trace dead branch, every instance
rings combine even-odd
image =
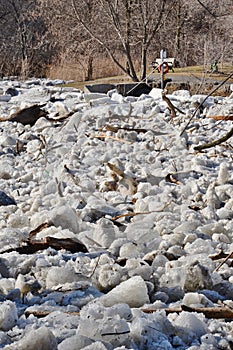
[[[107,125],[106,123],[105,128],[108,131],[115,132],[115,133],[119,130],[134,131],[139,133],[142,132],[140,133],[145,133],[149,131],[148,129],[138,128],[121,127],[112,126],[108,124]]]
[[[29,240],[30,240],[40,232],[45,229],[51,226],[49,223],[45,222],[46,223],[43,223],[34,229],[35,230],[30,231],[29,236]]]
[[[195,308],[184,305],[180,305],[182,306],[174,308],[154,309],[146,308],[142,308],[141,311],[148,314],[153,313],[157,311],[163,310],[167,313],[165,314],[176,313],[181,313],[182,311],[191,312],[203,313],[204,314],[206,318],[213,319],[233,319],[233,310],[230,308],[226,306],[222,307],[223,306],[217,307],[211,307]],[[52,311],[43,311],[37,310],[33,311],[29,311],[25,310],[25,316],[28,317],[33,314],[36,317],[40,318],[48,316]],[[75,315],[79,316],[81,312],[72,312],[66,311],[65,314],[71,315]]]
[[[227,77],[227,78],[223,80],[220,84],[209,93],[197,107],[194,111],[192,115],[189,119],[189,120],[182,131],[180,135],[181,137],[182,135],[185,131],[195,116],[197,112],[207,99],[223,85],[233,76],[233,72],[231,72]]]
[[[91,136],[94,138],[98,138],[103,139],[101,138],[106,139],[111,139],[115,141],[121,142],[129,144],[133,144],[131,143],[133,142],[122,139],[107,135],[103,134],[99,135],[95,135]]]
[[[170,205],[172,201],[167,202],[164,206],[157,210],[145,212],[131,212],[119,215],[112,218],[113,221],[117,220],[121,218],[126,217],[141,215],[145,215],[149,214],[163,211],[166,207]]]
[[[53,312],[51,311],[42,311],[38,310],[32,311],[26,310],[24,313],[26,317],[26,318],[30,316],[31,315],[33,315],[38,318],[42,318],[47,316]],[[80,314],[80,312],[73,312],[75,311],[71,312],[67,311],[63,313],[70,315],[75,315],[79,316]]]
[[[227,262],[227,260],[233,257],[233,250],[231,253],[227,255],[223,261],[217,266],[219,267],[216,267],[214,271],[218,271],[221,267],[222,266]]]
[[[221,138],[212,142],[198,146],[194,147],[194,150],[200,151],[204,149],[210,148],[220,144],[226,141],[232,136],[233,136],[233,127],[228,133]]]
[[[174,105],[166,95],[164,91],[162,91],[162,99],[167,103],[168,107],[171,112],[171,116],[172,118],[176,117],[176,110],[181,113],[184,114],[184,112],[179,109],[179,108]]]
[[[233,121],[233,116],[232,115],[230,116],[208,116],[208,118],[211,118],[216,120],[220,120],[229,121],[229,120]]]
[[[67,173],[70,177],[74,183],[75,185],[79,186],[79,179],[76,177],[74,175],[71,170],[71,168],[70,170],[66,164],[64,165],[64,169],[65,169]]]
[[[223,307],[201,307],[195,308],[184,305],[179,306],[181,307],[175,308],[166,308],[162,309],[167,313],[165,314],[174,313],[181,313],[182,311],[191,312],[203,313],[204,314],[206,318],[221,319],[233,319],[233,310],[230,308],[225,306]],[[143,308],[142,311],[146,313],[152,313],[158,311],[158,309]]]
[[[18,252],[20,254],[33,254],[41,250],[44,250],[50,247],[56,250],[66,249],[72,253],[78,252],[82,252],[86,253],[88,251],[86,247],[83,243],[76,239],[75,240],[70,238],[61,238],[61,239],[53,237],[48,236],[43,239],[39,240],[32,240],[30,239],[26,241],[23,241],[21,246],[16,248],[11,248],[1,252],[2,253],[6,253],[14,251],[14,252]]]

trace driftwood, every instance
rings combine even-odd
[[[132,142],[124,139],[111,136],[103,134],[99,135],[94,135],[91,137],[102,139],[111,139],[115,141],[121,142],[129,144],[132,144]]]
[[[227,255],[221,263],[216,267],[214,271],[218,271],[229,259],[233,258],[233,250],[231,253]],[[231,264],[230,262],[230,266],[233,266]]]
[[[147,215],[152,213],[161,212],[167,207],[171,204],[172,201],[170,201],[167,203],[162,207],[157,210],[150,211],[144,212],[130,212],[118,215],[119,216],[112,217],[112,221],[118,220],[118,219],[126,217],[131,217],[139,215]]]
[[[6,253],[14,251],[19,253],[20,254],[33,254],[41,250],[47,249],[48,247],[52,248],[56,250],[66,249],[72,253],[80,252],[84,252],[84,253],[88,251],[85,245],[78,240],[69,238],[63,238],[61,239],[49,236],[48,236],[43,239],[39,240],[30,239],[26,241],[23,241],[21,246],[20,247],[12,248],[6,250],[0,253]]]
[[[182,311],[191,312],[202,313],[204,314],[206,318],[213,319],[229,319],[227,320],[233,319],[233,310],[227,306],[211,307],[195,308],[184,305],[179,306],[181,307],[174,308],[154,309],[146,308],[142,308],[141,311],[145,313],[153,313],[157,311],[164,310],[167,315],[171,313],[181,313]],[[25,316],[28,317],[31,315],[33,315],[39,318],[45,317],[49,315],[52,311],[44,311],[36,310],[34,311],[25,311]],[[67,312],[66,310],[65,314],[74,315],[80,316],[80,312]]]
[[[167,103],[168,107],[171,112],[171,116],[172,118],[176,117],[176,110],[181,113],[184,114],[184,112],[179,109],[179,108],[174,105],[166,95],[164,91],[162,93],[162,99]]]
[[[180,135],[181,137],[182,135],[186,130],[189,125],[195,116],[197,112],[200,108],[205,102],[208,98],[209,97],[214,93],[223,85],[233,76],[233,72],[232,72],[227,76],[228,77],[224,80],[215,88],[209,93],[197,107],[190,118],[189,119],[189,120],[182,131]]]
[[[112,126],[108,124],[106,124],[105,127],[106,130],[109,131],[116,133],[118,130],[133,131],[140,133],[145,133],[149,131],[151,131],[151,130],[140,128],[134,128],[124,127]]]
[[[33,315],[38,318],[42,318],[48,316],[53,311],[42,311],[38,310],[32,311],[27,311],[27,309],[24,313],[26,317],[30,317],[28,316]],[[67,311],[63,313],[70,315],[75,315],[79,316],[80,314],[80,312],[73,312],[75,311],[71,312]]]
[[[216,120],[220,120],[229,121],[229,120],[233,121],[233,116],[208,116],[208,118],[211,118]]]
[[[184,305],[179,306],[181,307],[173,308],[165,308],[161,310],[165,310],[166,314],[175,313],[179,313],[183,311],[192,312],[202,313],[204,314],[206,318],[221,319],[233,319],[233,309],[230,308],[226,306],[212,307],[201,307],[195,308]],[[159,310],[147,308],[143,308],[142,311],[146,313],[152,313],[157,311]]]
[[[226,141],[231,137],[233,136],[233,127],[228,133],[221,138],[212,142],[205,144],[194,147],[194,150],[201,151],[204,149],[210,148],[220,144]]]
[[[18,122],[24,125],[30,124],[29,125],[33,126],[40,117],[47,117],[48,113],[41,108],[44,106],[45,106],[45,104],[41,105],[36,104],[29,107],[27,107],[16,112],[9,117],[11,118],[5,119],[0,119],[0,121],[5,121]]]
[[[42,239],[34,239],[37,233],[41,232],[41,231],[50,226],[48,223],[43,223],[29,233],[29,238],[26,240],[21,242],[21,246],[8,249],[0,253],[5,253],[15,251],[21,254],[32,254],[38,251],[46,249],[50,247],[56,250],[65,249],[72,253],[81,252],[88,252],[87,248],[82,242],[77,239],[67,238],[57,238],[49,236]]]

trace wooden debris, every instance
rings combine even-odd
[[[86,247],[83,243],[78,240],[69,238],[57,238],[49,236],[48,236],[41,240],[31,240],[23,241],[21,246],[20,247],[7,249],[7,250],[0,253],[3,253],[15,251],[21,254],[33,254],[41,250],[44,250],[50,247],[56,250],[59,250],[64,249],[70,251],[71,253],[82,252],[86,253],[88,251]]]
[[[211,118],[217,120],[223,120],[228,121],[229,120],[233,121],[233,116],[208,116],[208,118]]]
[[[106,164],[112,172],[116,174],[117,176],[124,177],[124,172],[116,166],[116,165],[109,162],[107,163]]]
[[[175,174],[168,174],[165,178],[166,182],[170,182],[176,184],[180,184],[180,181],[177,180],[175,176]]]
[[[42,311],[38,310],[32,311],[26,310],[24,313],[26,317],[26,318],[30,316],[31,315],[32,315],[38,318],[42,318],[47,316],[53,312],[54,311]],[[75,315],[79,316],[80,314],[80,312],[76,312],[72,311],[73,312],[65,311],[66,312],[62,311],[64,313],[70,315]]]
[[[47,223],[43,223],[40,225],[35,229],[31,231],[30,230],[29,236],[29,240],[31,240],[35,235],[36,237],[36,234],[40,232],[46,228],[50,227],[49,223],[45,222]]]
[[[181,307],[175,308],[167,308],[161,309],[159,310],[163,310],[167,313],[165,314],[174,313],[179,313],[183,311],[189,312],[193,312],[202,313],[204,314],[206,318],[221,319],[233,319],[233,309],[230,308],[226,306],[212,307],[201,307],[195,308],[184,305],[179,306]],[[152,313],[158,311],[158,309],[143,308],[142,311],[146,313]]]
[[[113,221],[117,220],[121,218],[126,217],[141,215],[145,215],[158,212],[162,212],[164,209],[170,205],[172,201],[170,201],[167,203],[162,207],[157,210],[150,211],[144,212],[130,212],[126,213],[113,217],[112,218]]]
[[[124,127],[112,126],[108,124],[106,124],[105,127],[106,130],[108,131],[115,132],[115,134],[118,130],[133,131],[140,133],[145,133],[149,131],[151,131],[151,130],[140,128],[134,128]]]
[[[225,259],[229,254],[224,253],[223,250],[221,250],[215,254],[209,256],[209,258],[213,260],[214,261],[222,259]]]
[[[47,117],[48,113],[41,108],[44,106],[45,106],[45,104],[41,105],[36,104],[29,107],[27,107],[16,112],[9,117],[11,118],[5,119],[0,119],[0,121],[5,121],[18,122],[24,125],[30,124],[29,125],[33,126],[40,117]]]
[[[107,165],[112,172],[112,177],[114,174],[114,179],[116,183],[117,189],[122,195],[132,195],[136,193],[137,191],[137,187],[138,185],[136,179],[124,173],[124,171],[119,168],[115,165],[109,162],[108,161]]]
[[[66,164],[65,163],[64,168],[69,175],[72,180],[74,183],[74,184],[78,186],[79,184],[79,179],[76,177],[74,175],[71,169],[70,170]]]
[[[183,133],[184,133],[191,122],[200,108],[200,107],[204,105],[205,101],[223,85],[232,77],[233,77],[233,72],[232,72],[226,77],[227,78],[223,81],[207,95],[197,107],[190,118],[189,119],[189,120],[185,126],[180,134],[181,137]]]
[[[229,259],[233,258],[233,250],[231,253],[227,255],[224,259],[218,266],[219,267],[216,267],[214,271],[218,271]]]
[[[84,252],[84,253],[88,252],[87,248],[82,242],[77,239],[67,238],[57,238],[49,236],[42,239],[34,239],[37,233],[51,226],[47,223],[43,223],[29,233],[29,239],[21,242],[21,246],[15,248],[11,248],[1,252],[1,253],[5,253],[15,251],[21,254],[32,254],[38,251],[46,249],[50,247],[56,250],[66,249],[72,253],[80,252]]]
[[[172,103],[168,97],[166,95],[164,90],[162,93],[162,97],[163,101],[165,101],[166,102],[171,113],[172,120],[175,116],[176,118],[176,109],[179,113],[184,114],[186,114],[182,111]]]
[[[121,142],[129,144],[132,144],[132,142],[124,139],[111,136],[103,134],[99,134],[101,135],[94,135],[91,137],[102,139],[111,139],[115,141]]]
[[[181,307],[158,309],[142,308],[141,311],[145,313],[153,313],[159,311],[164,310],[167,315],[171,313],[181,313],[182,311],[191,312],[203,313],[206,318],[213,319],[229,319],[227,320],[233,319],[233,309],[230,308],[226,306],[212,307],[195,308],[184,305],[179,306]],[[25,316],[28,317],[33,314],[36,317],[40,318],[48,316],[52,311],[43,311],[37,310],[33,311],[29,311],[25,310]],[[80,312],[72,312],[66,311],[65,314],[74,315],[80,316]]]
[[[226,141],[231,137],[233,136],[233,127],[228,133],[219,139],[209,143],[194,147],[194,150],[198,151],[202,151],[203,149],[207,149],[213,147],[222,143]]]

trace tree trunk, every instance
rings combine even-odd
[[[87,69],[86,75],[85,77],[85,81],[93,80],[93,56],[89,55],[91,56],[88,56]]]

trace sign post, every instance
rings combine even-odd
[[[165,79],[164,68],[164,63],[163,65],[165,58],[166,60],[166,50],[164,49],[163,48],[160,52],[160,58],[162,62],[161,63],[161,89],[164,89],[164,79],[165,81],[164,77]]]

